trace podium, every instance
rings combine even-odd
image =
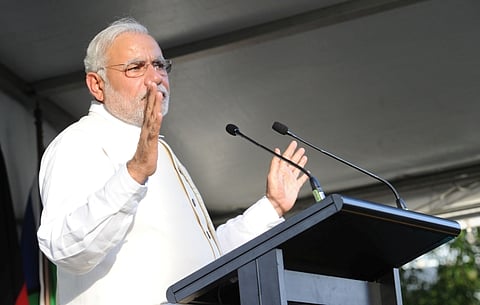
[[[170,303],[205,304],[278,305],[320,304],[333,305],[353,304],[360,305],[402,305],[402,301],[398,268],[405,264],[456,237],[461,231],[457,222],[407,210],[333,194],[294,215],[278,225],[170,286],[167,291],[167,298]]]

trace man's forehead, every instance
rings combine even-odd
[[[117,36],[107,52],[109,58],[113,60],[133,61],[137,60],[152,60],[158,58],[162,58],[162,52],[157,42],[148,34],[132,32],[126,32]]]

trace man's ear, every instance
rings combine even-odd
[[[97,73],[93,72],[88,72],[86,75],[86,84],[89,89],[90,93],[94,96],[97,101],[102,102],[104,101],[104,80]]]

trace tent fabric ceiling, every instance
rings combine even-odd
[[[30,110],[39,100],[47,122],[59,131],[88,111],[90,97],[84,85],[83,58],[87,44],[94,34],[118,17],[132,16],[148,27],[174,65],[170,78],[172,93],[171,109],[162,126],[162,132],[189,170],[200,189],[210,210],[219,214],[244,208],[263,194],[270,156],[240,139],[225,134],[225,124],[236,123],[243,132],[270,147],[284,147],[290,141],[269,129],[274,120],[283,122],[304,138],[387,179],[399,181],[409,208],[431,211],[426,203],[446,193],[464,177],[476,177],[476,165],[480,162],[478,129],[479,61],[480,2],[473,0],[389,1],[320,1],[314,0],[276,1],[107,1],[89,2],[31,1],[26,5],[20,2],[2,4],[0,21],[4,29],[0,35],[0,88]],[[376,181],[309,149],[308,169],[317,176],[327,192],[360,190]],[[393,205],[394,199],[384,197],[385,191],[367,195],[366,199],[381,200]],[[436,180],[446,170],[458,170],[450,179]],[[303,202],[311,201],[307,185],[302,192]],[[419,177],[428,182],[413,192]],[[472,186],[469,199],[479,192]],[[444,202],[441,206],[458,203],[458,198],[453,202]],[[477,204],[477,199],[470,199],[471,206]],[[357,192],[358,197],[368,193]]]

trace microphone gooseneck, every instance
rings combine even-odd
[[[393,193],[396,199],[396,203],[397,207],[403,209],[407,209],[405,202],[399,195],[397,191],[390,182],[352,163],[337,156],[314,145],[307,141],[290,131],[287,126],[279,122],[273,122],[272,129],[279,133],[283,135],[288,135],[297,140],[318,151],[357,170],[379,181],[388,186]]]
[[[316,202],[319,202],[325,198],[324,192],[323,191],[317,178],[310,174],[309,172],[299,165],[277,153],[274,151],[259,143],[242,133],[236,125],[232,124],[226,124],[226,130],[230,135],[235,136],[239,135],[243,138],[269,152],[284,161],[295,167],[301,171],[309,177],[310,184],[312,189],[312,193],[314,198]]]

